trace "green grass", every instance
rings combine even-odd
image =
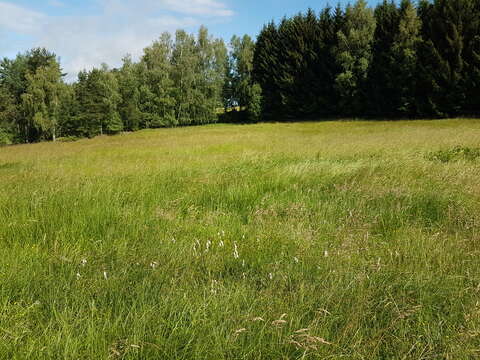
[[[159,130],[66,143],[47,143],[0,148],[0,359],[478,359],[480,355],[480,162],[480,120],[446,120],[405,122],[333,122],[236,126],[224,125]]]

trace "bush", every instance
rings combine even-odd
[[[79,139],[78,137],[74,136],[65,136],[67,137],[63,137],[57,138],[58,143],[59,142],[71,142],[78,141]]]
[[[429,153],[427,156],[428,159],[434,161],[439,161],[445,163],[453,161],[466,160],[471,161],[475,160],[480,157],[480,148],[475,148],[455,146],[454,148],[441,150]]]
[[[13,143],[12,138],[12,134],[9,133],[6,129],[0,128],[0,146],[9,145],[10,145]]]

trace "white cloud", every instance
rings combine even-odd
[[[34,11],[9,3],[4,2],[0,2],[0,26],[17,32],[23,33],[27,33],[32,32],[36,30],[43,24],[47,21],[47,16],[41,13]]]
[[[215,16],[228,17],[234,15],[233,11],[227,8],[225,4],[215,0],[191,0],[187,1],[169,0],[161,0],[160,2],[162,3],[171,10],[176,12],[194,15],[204,15]]]
[[[64,7],[65,5],[62,1],[56,0],[50,0],[48,1],[48,5],[49,5],[53,7]]]
[[[148,45],[164,31],[173,31],[179,28],[190,28],[211,22],[216,22],[229,19],[234,13],[223,3],[216,0],[138,0],[134,1],[124,0],[96,0],[100,6],[100,12],[94,15],[68,16],[51,16],[6,2],[0,1],[0,31],[6,31],[29,36],[34,39],[32,45],[46,47],[62,57],[62,66],[68,74],[68,79],[73,80],[79,71],[97,66],[104,62],[112,66],[119,65],[121,58],[128,53],[135,57],[140,56],[144,47]],[[60,0],[50,0],[49,5],[58,7],[64,5]]]

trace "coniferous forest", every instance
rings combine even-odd
[[[228,46],[220,39],[214,39],[203,26],[195,36],[180,30],[173,36],[165,32],[145,50],[138,62],[126,55],[120,68],[111,68],[105,64],[98,68],[80,72],[75,83],[67,82],[57,55],[43,48],[35,48],[12,59],[4,58],[0,63],[0,144],[22,143],[60,139],[64,140],[152,128],[205,124],[221,121],[288,121],[303,119],[358,117],[378,119],[447,117],[480,115],[480,0],[442,0],[413,2],[404,0],[399,3],[385,1],[374,8],[369,8],[364,0],[345,7],[326,8],[317,13],[312,10],[265,25],[255,41],[248,36],[233,37]]]

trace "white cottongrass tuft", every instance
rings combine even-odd
[[[238,247],[236,242],[234,242],[234,252],[233,254],[235,259],[237,259],[241,256],[239,256]]]
[[[217,294],[218,290],[218,281],[213,279],[212,278],[211,287],[211,293],[215,295]]]

